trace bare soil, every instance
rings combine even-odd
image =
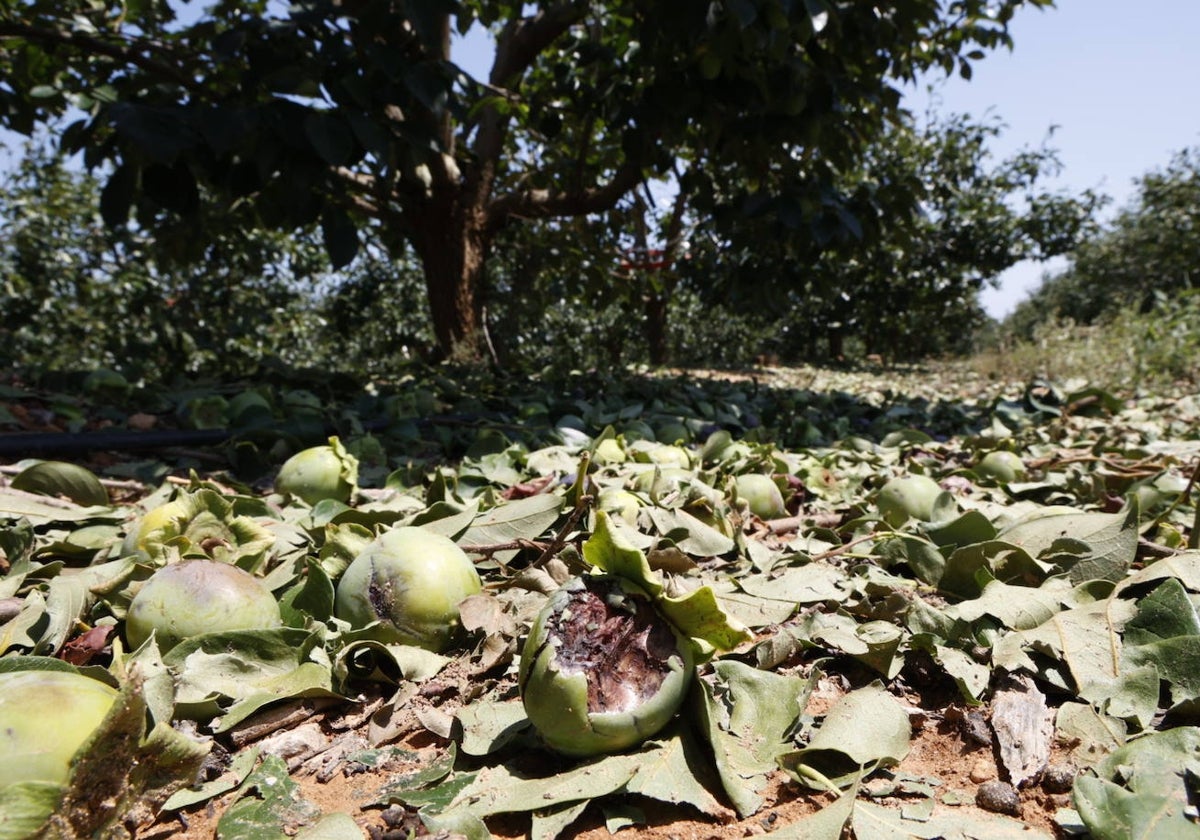
[[[915,696],[900,699],[908,703],[914,733],[909,754],[891,773],[921,780],[935,787],[938,806],[986,815],[974,801],[980,785],[1004,776],[991,746],[981,743],[979,725],[987,711],[947,707],[940,710],[921,709]],[[437,759],[451,742],[432,734],[419,723],[419,709],[413,709],[411,719],[400,725],[407,730],[391,744],[414,754],[406,761],[367,771],[357,764],[344,764],[334,773],[316,771],[311,761],[291,773],[303,796],[325,813],[348,812],[370,840],[394,840],[427,834],[415,813],[396,805],[386,809],[376,804],[380,789],[390,781]],[[618,833],[629,840],[731,840],[776,831],[830,804],[834,796],[803,789],[780,770],[769,780],[764,808],[747,819],[739,819],[731,808],[724,820],[710,818],[694,810],[639,798],[636,804],[645,815],[646,823],[623,828]],[[175,814],[164,814],[156,824],[137,834],[140,840],[207,840],[217,837],[217,822],[237,796],[229,794]],[[1019,792],[1019,812],[1013,816],[1034,832],[1054,838],[1060,834],[1053,817],[1059,808],[1069,807],[1069,796],[1033,785]],[[602,840],[611,836],[599,807],[593,807],[562,837],[574,840]],[[529,817],[525,813],[489,818],[488,827],[497,838],[516,840],[529,836]],[[819,717],[841,693],[834,680],[824,681],[812,696],[805,714]],[[342,727],[340,711],[333,709],[314,713],[332,739]],[[914,803],[919,797],[894,796],[874,798],[875,803],[899,809]]]

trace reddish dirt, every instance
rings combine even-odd
[[[966,737],[956,715],[923,713],[914,706],[910,715],[915,725],[909,754],[894,772],[937,782],[939,806],[985,815],[973,802],[980,783],[998,778],[997,763],[990,748]],[[780,829],[830,804],[833,796],[804,790],[780,771],[769,781],[764,808],[748,819],[719,822],[691,810],[640,799],[637,803],[645,813],[648,823],[623,829],[618,833],[629,840],[729,840],[762,834]],[[350,814],[364,830],[364,837],[395,840],[424,832],[414,814],[401,814],[397,807],[385,814],[381,808],[369,805],[381,787],[394,777],[435,759],[449,742],[418,729],[414,718],[414,729],[394,744],[417,753],[416,762],[348,775],[340,771],[327,781],[319,781],[314,774],[292,774],[304,796],[325,813],[341,811]],[[227,795],[183,812],[179,818],[167,818],[138,835],[139,840],[209,840],[216,837],[217,821],[235,797]],[[1044,835],[1056,837],[1055,810],[1070,806],[1066,794],[1048,794],[1036,787],[1021,791],[1020,822]],[[589,809],[565,836],[577,840],[602,840],[611,836],[598,809]],[[488,819],[489,830],[501,840],[518,840],[529,835],[529,815],[512,815]],[[806,712],[811,715],[821,715],[839,693],[827,687],[814,693]],[[875,800],[879,804],[898,808],[913,800],[894,797]],[[949,795],[962,803],[950,806],[939,804]]]

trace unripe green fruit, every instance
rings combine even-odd
[[[530,722],[550,748],[570,756],[588,756],[618,751],[640,744],[668,723],[684,701],[695,668],[691,642],[656,610],[650,598],[639,587],[617,576],[597,575],[574,579],[552,594],[533,625],[522,651],[519,679],[522,700]]]
[[[419,527],[403,526],[389,530],[369,545],[348,567],[336,587],[335,615],[357,629],[379,622],[371,631],[372,637],[381,643],[412,645],[436,652],[446,650],[460,633],[459,603],[482,590],[481,580],[471,560],[451,539]]]
[[[325,499],[331,499],[345,503],[349,502],[357,480],[357,459],[352,455],[330,445],[309,448],[293,455],[282,466],[275,481],[275,491],[301,499],[309,505],[314,505]]]
[[[151,509],[138,519],[126,536],[122,546],[122,556],[137,554],[144,555],[148,553],[147,537],[154,531],[166,527],[172,523],[183,524],[189,517],[189,510],[182,500],[177,499]]]
[[[923,475],[908,475],[889,480],[879,491],[876,502],[880,514],[887,523],[893,527],[898,527],[911,518],[927,522],[932,520],[935,503],[942,490],[935,480]]]
[[[166,565],[152,575],[133,598],[127,615],[126,636],[131,648],[138,648],[154,633],[160,651],[165,652],[187,638],[213,632],[272,628],[282,624],[279,606],[273,595],[258,578],[234,565],[213,560],[193,559]]]
[[[1025,477],[1026,469],[1022,459],[1015,453],[1004,450],[996,450],[987,453],[978,463],[975,467],[976,474],[981,477],[1004,483],[1020,480]]]
[[[674,467],[685,469],[692,467],[692,458],[688,450],[676,445],[662,445],[648,450],[647,454],[650,462],[665,467]]]
[[[63,785],[68,781],[70,760],[98,727],[116,700],[118,692],[106,684],[74,672],[40,671],[0,672],[0,779],[0,789],[18,782],[43,782]]]
[[[744,500],[753,514],[763,519],[774,519],[786,515],[785,503],[780,489],[770,477],[762,474],[751,473],[737,476],[735,480],[738,498]]]

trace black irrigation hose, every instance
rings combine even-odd
[[[236,433],[228,429],[210,429],[206,430],[161,430],[144,432],[121,430],[78,433],[20,433],[0,436],[0,456],[30,457],[51,454],[74,455],[97,450],[140,450],[192,446],[217,446],[230,439]]]
[[[235,429],[209,429],[199,430],[177,429],[144,431],[112,430],[77,433],[20,433],[0,435],[0,457],[30,457],[49,455],[76,455],[90,451],[107,450],[133,451],[165,449],[179,447],[216,447],[238,437],[253,438],[265,433],[282,435],[302,433],[298,428],[285,424],[277,427],[258,427]],[[365,431],[379,431],[391,424],[386,419],[362,422]],[[340,433],[334,426],[324,425],[322,433],[327,436]]]
[[[215,429],[195,430],[181,429],[141,431],[115,430],[75,433],[13,433],[0,435],[0,457],[32,457],[50,455],[72,455],[101,450],[139,451],[179,447],[218,446],[238,437],[254,438],[264,433],[295,434],[300,430],[288,423],[275,427],[253,427],[237,429]],[[383,431],[395,422],[414,422],[419,425],[477,425],[482,421],[488,425],[499,425],[482,415],[457,414],[425,418],[405,418],[399,421],[376,419],[362,422],[363,431]],[[340,433],[334,426],[326,425],[322,434],[327,436]],[[523,428],[515,425],[510,428]]]

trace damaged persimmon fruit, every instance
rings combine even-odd
[[[523,649],[519,679],[522,698],[528,718],[548,746],[561,753],[581,757],[619,751],[637,745],[662,729],[673,717],[686,696],[695,665],[692,642],[658,611],[651,596],[627,579],[613,575],[590,575],[570,580],[552,595],[534,623]]]

